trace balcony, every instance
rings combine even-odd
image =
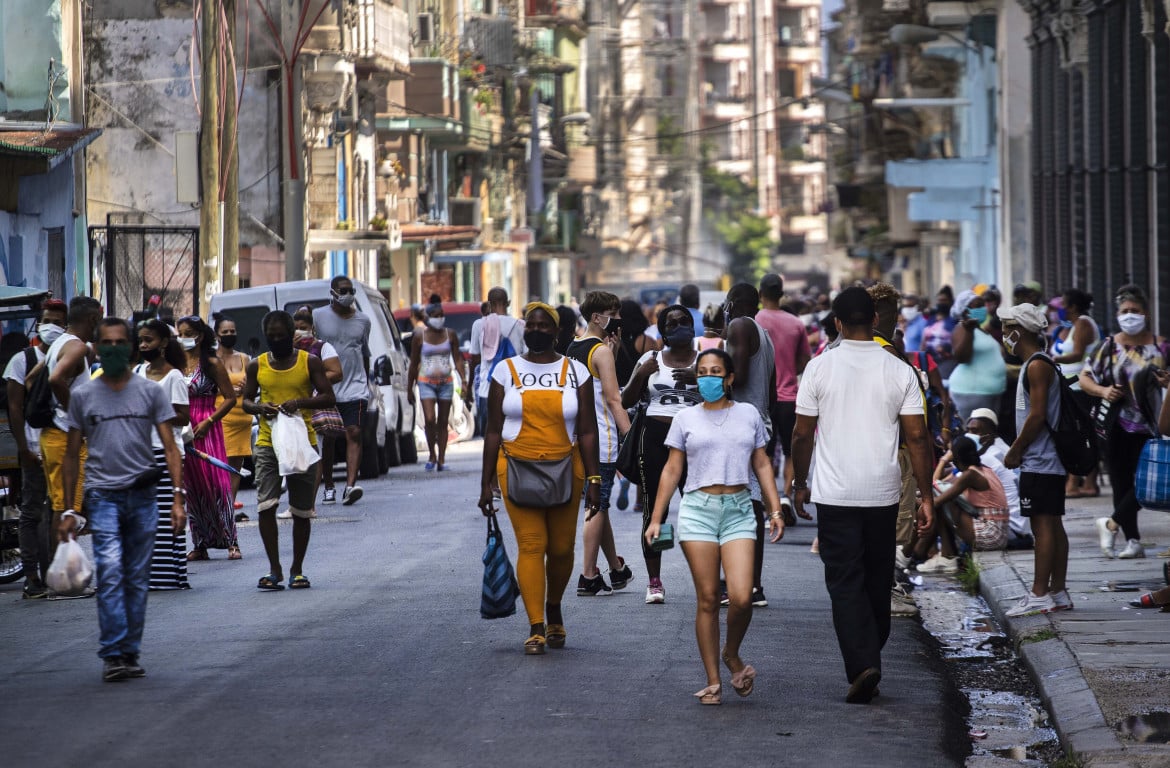
[[[704,40],[702,44],[704,51],[704,57],[717,62],[729,62],[747,60],[751,59],[751,46],[747,42],[728,40]]]
[[[560,28],[575,32],[582,37],[586,34],[585,0],[525,0],[525,26],[531,28]]]
[[[410,45],[411,41],[409,18],[405,11],[392,5],[386,0],[357,0],[357,20],[351,29],[352,49],[356,52],[358,68],[388,73],[392,79],[401,79],[410,73]]]
[[[734,120],[746,117],[749,113],[747,101],[745,98],[713,93],[707,95],[702,113],[704,117],[716,120]]]
[[[715,160],[714,164],[715,168],[723,173],[740,176],[745,176],[751,174],[753,170],[753,162],[751,158],[738,158],[726,157]]]
[[[404,82],[405,108],[390,106],[388,114],[378,114],[376,125],[377,129],[397,133],[418,132],[427,135],[432,142],[455,143],[466,141],[468,132],[462,113],[460,88],[458,72],[454,65],[444,59],[426,58],[410,59],[411,77]]]

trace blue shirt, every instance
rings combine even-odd
[[[687,308],[693,319],[696,338],[703,335],[705,328],[703,318],[703,314],[700,310],[692,308]]]
[[[923,335],[928,323],[927,319],[923,315],[919,315],[915,320],[908,322],[904,329],[904,336],[905,350],[908,352],[918,352],[921,348]]]

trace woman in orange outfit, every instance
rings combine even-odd
[[[486,517],[494,512],[494,497],[502,497],[517,540],[517,579],[530,624],[530,634],[524,645],[525,654],[544,654],[545,647],[563,648],[567,639],[560,603],[572,573],[577,520],[583,486],[589,518],[599,511],[600,475],[597,429],[591,378],[585,366],[555,352],[559,314],[547,304],[534,302],[526,307],[524,341],[528,352],[499,363],[491,374],[479,506]],[[522,506],[511,500],[508,490],[508,460],[553,461],[572,456],[572,489],[567,502],[554,506]]]

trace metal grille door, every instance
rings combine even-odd
[[[160,227],[131,225],[104,227],[105,245],[100,246],[101,237],[91,239],[101,250],[100,257],[92,260],[96,285],[101,285],[96,297],[104,303],[108,314],[129,319],[135,311],[144,309],[152,295],[158,295],[163,316],[172,311],[175,318],[198,313],[198,229],[193,227]]]

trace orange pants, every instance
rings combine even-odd
[[[497,472],[506,510],[517,540],[516,576],[530,624],[544,624],[545,603],[559,604],[573,572],[577,521],[580,508],[584,483],[584,469],[578,452],[574,449],[573,458],[574,481],[570,501],[560,507],[544,508],[520,507],[507,498],[507,461],[502,451],[497,464]]]

